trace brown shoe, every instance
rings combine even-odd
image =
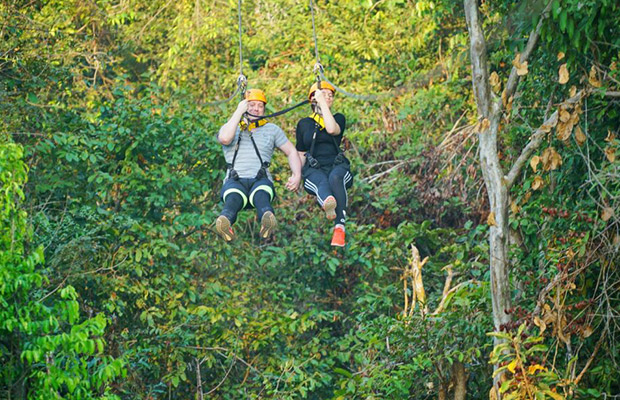
[[[326,214],[326,218],[329,220],[332,220],[336,218],[336,214],[335,210],[337,205],[336,199],[332,196],[328,196],[325,200],[323,206],[323,208]]]
[[[269,237],[275,230],[277,224],[276,219],[274,215],[271,211],[266,211],[263,215],[261,219],[260,237],[264,239]]]
[[[234,233],[232,229],[230,221],[226,216],[220,215],[216,221],[216,230],[221,237],[227,242],[232,241],[235,237]]]

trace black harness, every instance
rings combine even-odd
[[[315,122],[315,128],[313,134],[310,151],[306,153],[306,157],[308,165],[312,168],[319,169],[321,168],[321,166],[317,159],[314,156],[314,150],[316,139],[317,132],[319,131],[319,126],[324,130],[324,126],[319,123],[321,117],[315,112],[311,117]],[[333,143],[336,148],[338,153],[335,158],[333,164],[338,165],[343,163],[348,162],[343,152],[337,142],[334,136],[328,134],[331,138]]]
[[[261,164],[261,166],[255,178],[256,180],[261,179],[267,177],[267,170],[270,166],[270,162],[265,162],[263,161],[257,146],[250,130],[246,128],[245,131],[247,131],[249,135],[251,140],[257,156]],[[243,132],[245,130],[240,130],[233,157],[232,163],[227,163],[227,167],[229,171],[229,177],[234,180],[239,180],[239,176],[238,172],[234,169],[234,165],[237,157]],[[260,126],[264,125],[264,123],[259,125]]]

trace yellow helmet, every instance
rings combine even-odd
[[[325,81],[321,81],[321,89],[328,89],[332,91],[333,92],[335,92],[335,88],[329,83]],[[318,83],[314,83],[311,87],[308,94],[308,99],[311,100],[314,93],[318,88]]]
[[[248,101],[261,101],[266,104],[267,100],[265,94],[262,90],[258,89],[250,89],[246,91],[245,95],[245,99]]]

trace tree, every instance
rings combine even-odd
[[[567,91],[567,99],[554,106],[554,92],[569,80],[566,63],[560,66],[557,79],[549,80],[541,79],[538,85],[539,93],[550,94],[547,109],[538,127],[530,130],[524,143],[520,144],[510,133],[518,130],[519,122],[511,121],[513,100],[523,97],[524,78],[528,73],[528,61],[535,63],[537,69],[551,69],[544,62],[549,59],[561,60],[569,50],[574,50],[568,63],[579,64],[573,60],[577,57],[593,60],[613,60],[615,50],[605,50],[610,44],[602,39],[605,34],[609,35],[609,20],[597,24],[590,15],[612,15],[615,6],[607,1],[582,10],[571,2],[548,1],[543,4],[535,3],[542,8],[535,16],[535,22],[521,51],[517,52],[508,77],[500,95],[501,79],[496,72],[490,72],[490,57],[481,16],[482,12],[488,13],[489,4],[479,5],[475,0],[464,0],[464,7],[469,34],[473,92],[477,108],[478,120],[476,127],[479,144],[479,158],[490,205],[490,212],[488,217],[490,254],[490,277],[494,327],[496,332],[507,330],[511,323],[511,312],[513,303],[509,253],[511,244],[509,218],[511,207],[517,209],[510,196],[530,159],[547,139],[551,140],[549,133],[555,128],[557,138],[564,142],[571,137],[573,126],[577,126],[581,109],[581,101],[595,92],[601,83],[597,78],[597,71],[593,65],[580,91],[575,86]],[[544,153],[556,166],[562,163],[560,155],[550,146]],[[542,37],[560,44],[547,46],[533,56]],[[582,144],[586,139],[579,127],[575,132],[575,143]],[[539,159],[535,156],[530,163],[535,172]],[[506,336],[495,335],[496,344],[503,342]],[[508,140],[514,147],[506,149],[500,146]],[[511,32],[512,40],[516,41],[521,32]],[[559,31],[554,28],[554,18],[558,19]],[[538,116],[528,116],[525,121],[537,120]],[[570,354],[570,339],[564,341]],[[584,22],[577,28],[573,27],[579,19]],[[577,38],[586,36],[585,45]],[[532,91],[534,84],[528,83],[528,90]],[[609,91],[606,96],[613,97],[615,92]],[[594,47],[593,43],[601,43],[600,47]],[[510,151],[517,152],[511,157]]]
[[[105,343],[102,337],[107,322],[102,314],[79,322],[79,306],[75,289],[71,286],[47,290],[42,287],[47,278],[37,269],[44,260],[42,246],[30,251],[28,242],[30,229],[27,223],[27,213],[19,206],[24,197],[22,189],[27,177],[27,169],[22,159],[24,150],[18,145],[9,141],[0,143],[0,245],[0,361],[3,367],[0,373],[0,396],[19,399],[114,399],[118,397],[109,394],[110,383],[125,372],[122,360],[101,356],[104,350]]]

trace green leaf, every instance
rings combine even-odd
[[[560,15],[560,29],[563,34],[566,30],[567,24],[567,19],[568,15],[567,10],[563,10]]]
[[[334,368],[333,371],[338,374],[342,375],[348,378],[352,378],[352,374],[348,371],[342,368]]]
[[[552,5],[552,12],[553,18],[557,18],[561,10],[560,5],[560,1],[558,0],[553,0]]]
[[[32,93],[28,93],[27,97],[29,102],[35,104],[39,104],[39,100],[37,96],[36,95]]]

